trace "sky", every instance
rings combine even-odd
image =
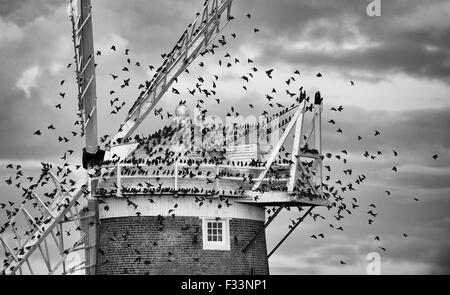
[[[222,32],[229,44],[194,62],[189,68],[191,75],[183,74],[176,86],[182,94],[166,93],[159,106],[172,113],[180,99],[187,99],[191,107],[197,102],[186,90],[194,87],[197,77],[220,76],[217,88],[220,105],[210,98],[204,101],[209,114],[225,115],[233,105],[242,115],[252,115],[268,107],[264,97],[273,88],[279,89],[278,102],[288,105],[292,102],[283,93],[285,88],[295,92],[302,85],[310,96],[319,90],[324,98],[323,129],[323,151],[336,154],[344,149],[348,151],[348,166],[334,160],[323,164],[333,166],[332,179],[343,179],[342,170],[351,167],[358,174],[365,174],[368,178],[355,192],[343,194],[349,206],[353,197],[358,199],[359,208],[338,223],[326,208],[317,209],[327,220],[306,220],[269,259],[271,274],[366,274],[367,255],[372,252],[380,253],[382,274],[450,274],[450,152],[450,2],[443,0],[381,0],[380,16],[368,16],[366,7],[372,2],[367,0],[235,0],[231,11],[235,18]],[[71,136],[77,109],[73,67],[67,68],[72,61],[71,25],[67,13],[67,0],[0,0],[0,172],[0,202],[19,199],[21,192],[3,182],[13,173],[5,167],[10,163],[23,165],[26,175],[36,175],[41,169],[40,162],[63,163],[61,157],[68,148],[76,152],[68,159],[71,164],[80,164],[83,139]],[[170,50],[202,5],[202,0],[167,0],[145,1],[93,0],[93,20],[95,48],[103,53],[97,58],[98,133],[114,135],[139,92],[136,86],[153,76],[147,65],[159,66],[162,62],[161,54]],[[299,215],[295,212],[287,212],[268,227],[267,234],[268,249],[272,248],[288,229],[289,219]],[[136,132],[144,135],[170,121],[150,115]],[[218,62],[227,52],[242,62],[230,68],[219,67]],[[126,65],[124,50],[130,48],[130,58],[141,63],[141,67],[131,66],[128,74],[120,70]],[[259,70],[250,84],[239,78],[249,72],[248,57]],[[111,114],[110,100],[116,97],[127,103],[119,114]],[[120,89],[118,82],[112,80],[110,73],[120,74],[120,79],[131,78],[131,87]],[[370,204],[375,204],[378,215],[373,224],[368,224]],[[372,154],[382,150],[382,155],[373,160],[363,157],[365,150]],[[273,80],[268,80],[262,71],[274,68]],[[58,143],[57,136],[70,137],[70,142],[63,144]],[[343,232],[332,229],[329,223],[343,226]],[[341,105],[345,108],[342,112],[334,112],[329,109]],[[316,240],[309,236],[323,233],[325,238]],[[285,82],[292,75],[296,80],[288,87]],[[112,43],[117,47],[117,53],[109,49]],[[38,128],[43,136],[32,135]],[[46,130],[51,123],[57,130]],[[374,130],[379,130],[382,135],[375,137]],[[336,128],[341,128],[344,134],[337,134]],[[118,92],[112,96],[108,92],[113,89]],[[332,119],[336,121],[336,126],[327,122]],[[431,157],[436,154],[440,157],[436,161]],[[54,108],[61,102],[62,110]],[[299,69],[300,77],[292,74]],[[391,171],[395,165],[399,172]],[[399,153],[395,158],[392,149]],[[386,197],[385,190],[392,194]]]

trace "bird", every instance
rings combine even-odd
[[[315,75],[318,77],[322,77],[322,74],[320,72]]]
[[[266,70],[265,72],[268,77],[272,79],[272,77],[273,69],[268,69],[270,70]]]
[[[39,130],[36,131],[32,134],[35,135],[40,136],[41,135],[41,131]]]
[[[440,157],[436,154],[431,157],[435,160],[436,160]]]

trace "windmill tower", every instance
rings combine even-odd
[[[117,133],[103,151],[98,145],[94,50],[92,27],[91,0],[81,0],[78,7],[72,6],[73,35],[79,97],[79,109],[87,144],[83,152],[83,166],[87,171],[87,182],[76,191],[65,188],[52,173],[48,172],[56,187],[56,195],[51,203],[44,203],[34,192],[29,195],[41,206],[43,216],[38,219],[31,216],[25,207],[21,209],[33,235],[20,243],[15,252],[0,235],[1,244],[8,255],[4,272],[8,274],[22,273],[25,265],[32,274],[31,255],[39,252],[50,274],[62,268],[62,273],[84,270],[88,274],[269,274],[268,259],[315,207],[329,204],[322,193],[321,123],[321,98],[318,92],[311,104],[304,91],[300,93],[297,103],[270,117],[262,117],[256,122],[233,123],[231,127],[223,125],[213,127],[195,123],[187,106],[180,104],[175,111],[176,117],[171,125],[145,138],[131,136],[178,77],[212,42],[230,20],[232,0],[206,0],[201,12],[183,34],[132,107]],[[279,243],[268,253],[266,245],[265,229],[283,209],[289,207],[308,208]],[[71,247],[64,246],[63,227],[65,223],[73,223],[82,230],[80,237]],[[83,261],[68,268],[66,261],[69,254],[77,251],[85,253]],[[48,245],[51,237],[61,257],[56,264],[51,262]],[[282,149],[291,156],[283,160],[279,154]],[[15,219],[8,223],[16,237]],[[83,207],[79,204],[85,199],[87,204]],[[266,218],[267,210],[272,214]]]

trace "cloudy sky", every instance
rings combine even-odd
[[[355,192],[343,194],[349,206],[353,197],[358,199],[359,208],[339,222],[325,209],[317,209],[327,220],[307,220],[270,259],[271,274],[366,274],[367,253],[378,252],[381,258],[381,273],[386,274],[450,274],[450,152],[450,2],[443,0],[381,0],[381,16],[367,16],[366,8],[370,0],[234,0],[233,7],[234,20],[221,32],[227,37],[228,45],[201,59],[206,65],[201,68],[196,60],[190,68],[191,74],[182,76],[177,87],[190,104],[197,103],[186,90],[194,87],[196,77],[201,76],[210,79],[215,74],[220,75],[216,94],[222,100],[220,105],[210,98],[204,102],[209,114],[225,115],[233,105],[245,116],[268,108],[265,96],[274,86],[282,94],[286,88],[296,92],[301,85],[311,95],[319,89],[324,97],[323,150],[335,154],[345,149],[349,151],[347,167],[336,161],[330,161],[332,180],[343,179],[344,184],[353,180],[343,178],[342,170],[351,167],[356,175],[365,174],[368,178]],[[21,192],[3,182],[12,174],[6,167],[7,163],[22,164],[27,175],[37,175],[41,160],[62,165],[61,157],[68,148],[76,151],[69,161],[74,164],[80,163],[83,140],[71,136],[76,110],[74,73],[66,67],[72,60],[71,26],[67,14],[67,0],[0,0],[0,201],[17,200]],[[114,134],[138,93],[137,86],[153,75],[147,65],[159,66],[162,61],[160,54],[169,51],[201,6],[202,0],[93,0],[95,48],[103,53],[97,59],[97,90],[99,113],[99,134]],[[291,211],[272,224],[267,233],[269,250],[287,230],[289,219],[297,216]],[[251,58],[260,70],[244,92],[240,77],[250,71],[246,59]],[[150,115],[137,132],[144,133],[161,126],[161,121]],[[228,69],[219,66],[218,62],[227,52],[242,62]],[[171,113],[181,97],[168,93],[160,104]],[[127,74],[120,70],[126,63],[123,51],[129,47],[131,60],[141,62],[141,67],[132,66]],[[127,103],[119,114],[111,114],[110,99],[115,97]],[[121,79],[131,78],[131,87],[122,90],[109,73],[119,74]],[[373,225],[368,224],[370,204],[375,204],[377,216]],[[284,82],[298,69],[302,74],[288,87]],[[373,161],[362,156],[366,150],[373,155],[382,150],[382,154]],[[274,78],[269,81],[261,71],[274,68]],[[67,136],[72,140],[65,144],[58,143],[57,136]],[[289,98],[280,94],[277,100],[283,104],[291,104]],[[331,112],[329,108],[341,105],[345,108],[341,113]],[[325,239],[314,240],[309,236],[323,232]],[[343,226],[344,232],[333,230],[330,224]],[[32,136],[38,128],[43,132],[42,137]],[[46,129],[51,123],[57,128],[53,132]],[[381,131],[381,136],[374,137],[374,129]],[[255,110],[249,110],[248,103],[255,104]],[[336,134],[336,128],[342,128],[343,134]],[[116,44],[117,53],[108,49]],[[108,94],[113,89],[117,92],[113,97]],[[62,111],[54,107],[62,102]],[[332,117],[337,125],[327,123]],[[391,170],[394,165],[399,169],[396,173]],[[431,157],[436,154],[440,155],[437,161]],[[391,191],[391,195],[386,197],[385,190]],[[318,72],[322,73],[322,78],[315,77]],[[253,28],[261,29],[255,35]],[[395,158],[392,149],[399,153]],[[251,20],[244,16],[251,13]]]

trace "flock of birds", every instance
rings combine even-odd
[[[232,200],[239,197],[254,184],[258,174],[250,168],[264,167],[265,161],[252,160],[248,162],[226,160],[226,149],[200,150],[187,150],[177,153],[170,150],[170,146],[175,142],[185,145],[188,137],[182,130],[171,124],[146,137],[138,136],[124,140],[139,142],[138,152],[125,159],[115,157],[110,161],[105,161],[90,171],[90,176],[98,178],[105,183],[114,178],[116,171],[112,169],[105,169],[100,166],[115,165],[119,163],[132,165],[121,171],[122,176],[152,176],[151,180],[135,183],[131,186],[117,187],[117,183],[112,182],[112,187],[100,187],[97,192],[102,209],[108,211],[107,197],[116,194],[120,190],[130,207],[134,207],[136,216],[141,216],[138,204],[133,201],[133,196],[142,194],[148,196],[149,203],[154,203],[154,197],[170,194],[177,194],[181,196],[194,195],[193,200],[200,206],[216,197],[220,200],[219,208],[233,206]],[[209,126],[205,133],[212,132],[239,134],[239,138],[262,128],[272,131],[277,128],[282,129],[289,123],[292,111],[302,102],[306,101],[306,111],[313,112],[314,104],[301,86],[298,91],[293,89],[302,75],[299,70],[295,70],[285,81],[286,89],[272,88],[258,104],[269,108],[260,114],[268,119],[264,123],[231,128],[223,126]],[[6,167],[13,174],[3,182],[10,186],[14,186],[22,192],[22,199],[17,201],[0,202],[0,208],[8,221],[15,216],[22,205],[28,204],[35,208],[40,205],[30,196],[32,192],[46,186],[50,181],[49,171],[56,169],[56,175],[62,179],[61,183],[70,187],[70,192],[75,192],[75,170],[81,169],[81,165],[71,166],[69,157],[74,154],[74,149],[67,149],[60,158],[64,163],[58,166],[42,162],[42,171],[38,177],[25,175],[22,165],[10,163]],[[343,172],[345,176],[353,177],[353,181],[346,183],[341,179],[331,179],[339,172],[332,169],[331,164],[323,166],[325,170],[323,182],[323,197],[331,201],[328,207],[329,215],[334,221],[329,223],[329,228],[336,231],[344,231],[341,221],[361,206],[356,197],[347,198],[343,195],[354,191],[368,178],[363,174],[357,175],[348,165],[349,151],[343,150],[333,154],[328,152],[321,156],[325,162],[339,161],[347,167]],[[110,113],[117,116],[126,103],[120,99],[119,91],[132,86],[134,81],[128,76],[132,67],[142,67],[141,61],[132,61],[129,49],[124,49],[125,63],[120,72],[109,74],[113,83],[117,83],[117,88],[109,91]],[[186,96],[195,99],[195,106],[204,117],[207,112],[206,103],[211,101],[221,105],[221,100],[217,96],[217,88],[220,80],[218,75],[213,74],[210,80],[202,76],[195,77],[195,86],[187,88]],[[251,57],[243,59],[227,53],[218,62],[219,67],[230,68],[237,64],[246,63],[248,70],[240,75],[239,81],[243,83],[242,89],[247,92],[249,83],[260,73],[267,79],[272,79],[278,73],[273,69],[260,70]],[[260,191],[286,189],[282,182],[292,161],[292,156],[283,146],[268,176],[274,179],[261,186]],[[193,179],[204,179],[205,187],[186,187],[176,190],[172,187],[164,186],[163,178],[175,176],[173,166],[175,161],[185,165],[177,171],[180,178]],[[307,171],[296,185],[296,189],[303,194],[313,196],[311,189],[305,186],[306,181],[313,173],[311,162],[303,161]],[[68,136],[54,135],[59,143],[65,145],[74,137],[85,135],[77,126],[82,126],[81,113],[77,113],[79,118],[74,124],[75,128]],[[237,187],[228,191],[212,188],[216,180],[224,178],[236,179]],[[234,167],[239,167],[248,172],[223,172],[217,173],[203,168],[208,165],[213,166],[220,165]],[[228,41],[223,34],[212,46],[201,53],[201,57],[207,54],[216,54],[220,45],[225,46]],[[373,224],[378,214],[376,204],[370,204],[367,213],[367,224]],[[154,110],[154,116],[169,119],[175,115],[160,108]],[[385,151],[379,150],[374,153],[364,152],[363,157],[374,160],[384,155]],[[133,249],[136,253],[135,263],[152,263],[140,254],[138,249]],[[232,105],[226,115],[228,117],[239,116],[241,112]],[[48,205],[58,192],[56,190],[44,193]],[[51,136],[57,129],[55,124],[49,124],[45,131]],[[317,213],[309,213],[314,221],[320,219],[327,220],[324,215]],[[276,96],[285,96],[292,101],[284,104],[277,102]],[[159,215],[157,220],[163,232],[166,217]],[[144,93],[151,83],[147,82],[138,85],[138,89]],[[183,90],[173,87],[169,91],[174,95],[183,95]],[[174,217],[179,204],[175,204],[166,215]],[[330,108],[331,112],[342,113],[344,109],[343,105]],[[324,232],[311,235],[312,239],[326,239]],[[7,221],[0,226],[0,235],[11,225]],[[148,65],[148,69],[156,74],[163,69]],[[99,137],[102,144],[108,144],[109,135]],[[35,136],[44,136],[44,129],[34,131]],[[328,120],[330,126],[338,126],[337,119]],[[370,136],[383,136],[379,130],[374,130]],[[109,50],[118,54],[117,45],[112,45]],[[58,96],[64,101],[66,94],[62,89]],[[275,212],[276,208],[267,208],[269,217]],[[58,102],[54,108],[61,110],[63,102]],[[74,233],[69,230],[59,234],[69,236]],[[336,134],[343,134],[343,129],[336,127]],[[304,145],[303,149],[309,152],[317,152]],[[290,229],[299,220],[291,219]],[[205,63],[201,60],[197,65],[204,69]],[[356,141],[363,141],[363,136],[358,134]],[[37,225],[45,221],[35,217]],[[393,173],[398,173],[398,167],[392,166]],[[399,152],[392,150],[392,156],[397,157]],[[385,193],[389,197],[392,193],[386,188]],[[254,109],[254,104],[247,104],[250,110]],[[321,73],[316,73],[318,80],[323,77]],[[97,51],[95,56],[100,57],[103,52]],[[60,80],[60,87],[64,86],[66,81]],[[168,262],[172,261],[171,255],[168,251]],[[271,122],[277,120],[278,124],[274,127]],[[237,34],[232,33],[230,38],[235,39]],[[378,246],[383,251],[387,251],[386,247]],[[168,54],[161,54],[162,59],[166,58]],[[258,33],[259,29],[254,27],[253,32]],[[179,104],[186,104],[186,100],[181,100]],[[379,236],[375,236],[376,242],[381,240]],[[339,264],[347,264],[343,258]],[[433,155],[433,159],[437,160],[439,155]],[[350,81],[350,86],[355,86],[354,81]],[[115,233],[111,240],[118,239]],[[246,18],[251,19],[251,15],[247,13]],[[184,74],[191,74],[187,68]],[[17,246],[14,250],[24,250]],[[105,253],[99,248],[100,255]],[[31,230],[24,235],[31,235]],[[159,246],[155,240],[154,247]],[[71,68],[71,62],[66,68]]]

